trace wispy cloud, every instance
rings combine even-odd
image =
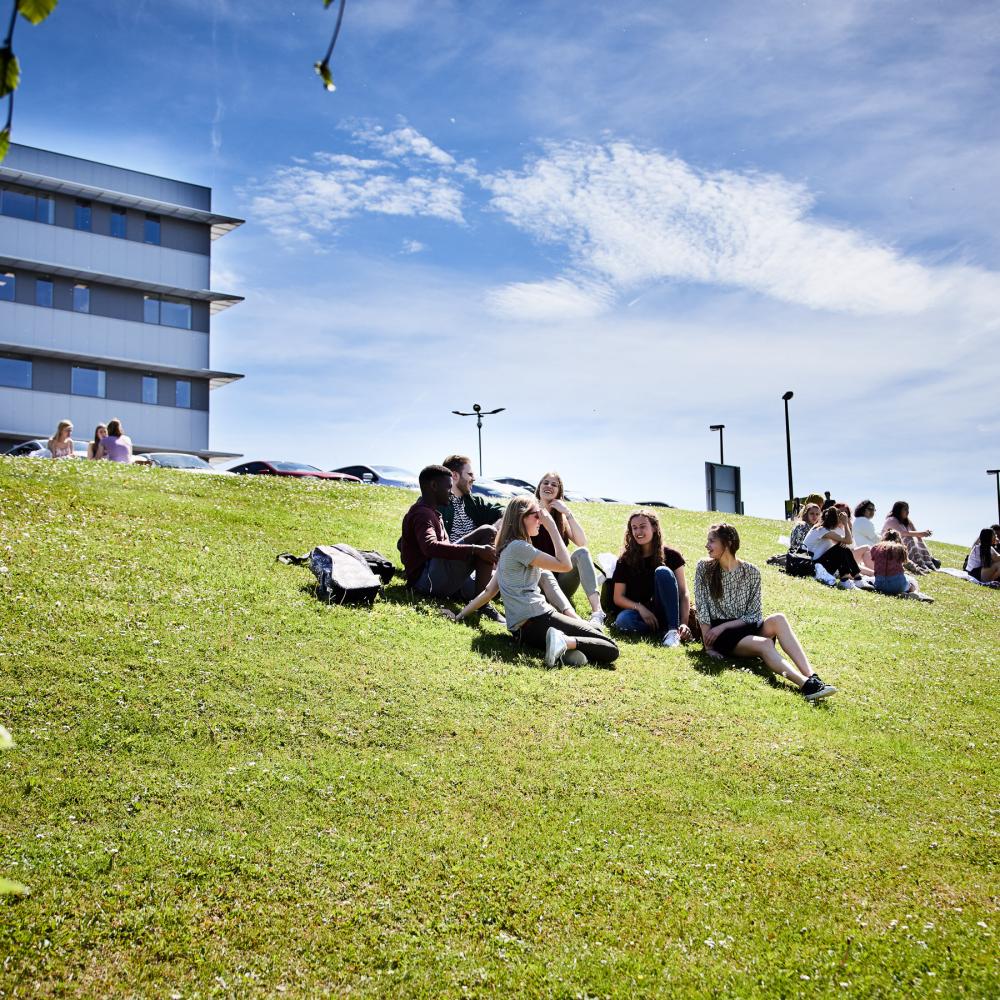
[[[354,139],[390,158],[399,159],[413,158],[424,159],[439,166],[449,167],[456,164],[456,159],[408,124],[389,131],[377,124],[368,123],[354,130]]]
[[[401,251],[404,254],[410,255],[420,253],[427,249],[426,245],[418,240],[408,239],[409,240],[404,240]]]

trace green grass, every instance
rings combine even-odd
[[[0,461],[0,717],[18,743],[0,755],[0,874],[31,886],[29,898],[0,900],[0,997],[421,996],[990,997],[1000,993],[996,954],[998,594],[939,574],[924,581],[935,605],[827,589],[764,566],[783,524],[739,517],[744,556],[763,568],[766,611],[785,610],[821,674],[841,692],[817,707],[759,671],[707,660],[697,646],[670,652],[645,643],[625,643],[616,670],[543,670],[537,657],[516,653],[500,625],[456,626],[407,601],[397,581],[373,610],[322,607],[309,593],[309,571],[274,563],[275,553],[341,540],[394,555],[399,522],[411,493],[24,459]],[[595,550],[618,550],[626,508],[587,504],[580,514]],[[669,510],[662,513],[669,541],[697,560],[710,514]],[[956,566],[964,553],[939,544],[937,555]]]

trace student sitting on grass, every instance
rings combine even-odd
[[[546,472],[536,487],[535,495],[544,509],[551,513],[558,531],[568,548],[571,541],[576,547],[571,554],[572,569],[568,572],[554,574],[554,578],[565,595],[570,598],[582,585],[591,608],[590,623],[601,628],[605,623],[605,614],[601,608],[596,569],[587,546],[587,535],[564,500],[564,487],[560,476],[554,472]],[[547,532],[540,531],[534,541],[535,547],[551,555],[555,552]]]
[[[803,547],[806,536],[811,529],[818,524],[821,514],[821,508],[816,502],[805,503],[800,512],[799,517],[792,529],[789,548],[790,553],[796,551]]]
[[[471,491],[476,478],[472,469],[471,459],[466,456],[450,455],[442,464],[452,472],[452,485],[448,503],[439,507],[450,542],[461,544],[491,544],[495,541],[496,531],[503,513],[503,508],[499,505],[488,501]]]
[[[915,580],[903,572],[908,563],[907,552],[898,532],[889,528],[884,538],[872,547],[871,554],[875,572],[874,583],[875,590],[888,595],[898,595],[906,593],[916,593],[918,588]]]
[[[87,456],[88,460],[96,460],[99,456],[99,451],[101,443],[108,433],[106,424],[101,423],[96,426],[93,440],[88,443]]]
[[[545,651],[545,665],[551,668],[560,664],[579,665],[589,662],[599,666],[610,667],[620,654],[617,645],[596,627],[579,619],[556,611],[547,603],[539,585],[543,570],[555,573],[568,572],[572,565],[569,553],[551,514],[541,506],[535,497],[519,496],[510,501],[506,508],[496,544],[498,559],[496,573],[487,588],[458,614],[458,620],[464,619],[499,592],[503,600],[507,626],[517,642]],[[532,542],[542,529],[548,532],[555,555],[540,550]]]
[[[74,443],[71,436],[73,429],[72,421],[67,420],[59,420],[55,434],[46,442],[50,453],[52,459],[74,457]]]
[[[736,527],[724,523],[715,525],[709,530],[706,545],[709,558],[699,561],[696,571],[695,594],[698,618],[706,651],[715,656],[759,657],[771,671],[792,681],[807,700],[814,701],[828,697],[836,692],[835,688],[824,683],[814,671],[793,630],[783,614],[775,614],[763,619],[760,572],[756,567],[737,558],[740,542]],[[776,649],[776,640],[795,665],[788,663]]]
[[[421,594],[447,600],[460,595],[464,601],[483,590],[490,578],[495,557],[494,547],[489,544],[455,544],[449,541],[439,508],[449,503],[452,485],[452,471],[443,466],[435,465],[423,468],[418,477],[422,496],[409,509],[403,519],[401,536],[397,544],[403,564],[407,585]]]
[[[932,556],[924,540],[932,534],[931,529],[917,530],[909,515],[909,504],[905,501],[896,501],[883,525],[882,534],[891,528],[899,533],[907,550],[910,559],[921,574],[935,571],[941,563]]]
[[[840,574],[841,586],[845,589],[853,589],[856,581],[862,581],[861,571],[852,553],[853,538],[848,513],[831,506],[823,511],[821,523],[813,527],[805,537],[804,546],[809,551],[817,565],[816,578],[832,587],[836,582],[835,575]]]
[[[98,445],[97,458],[130,465],[133,459],[133,445],[129,436],[125,434],[120,419],[114,418],[108,422],[106,435]]]
[[[629,517],[626,527],[622,552],[617,561],[612,578],[613,600],[616,607],[621,609],[613,623],[618,631],[643,635],[663,635],[662,645],[675,648],[692,637],[687,625],[690,603],[683,567],[686,561],[678,550],[664,545],[659,521],[655,514],[638,510]]]
[[[997,539],[993,528],[985,528],[980,533],[978,541],[972,548],[966,560],[965,567],[967,572],[977,580],[983,583],[989,583],[1000,579],[1000,551],[996,549]]]

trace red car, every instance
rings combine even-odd
[[[313,466],[303,463],[283,461],[252,461],[230,468],[230,472],[238,474],[269,475],[303,478],[305,477],[356,483],[361,482],[358,477],[346,474],[333,472],[325,472]]]

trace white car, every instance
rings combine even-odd
[[[51,458],[51,453],[48,448],[46,439],[32,439],[13,446],[5,454],[9,456],[15,456],[39,458]],[[74,440],[74,457],[86,459],[89,441]]]
[[[192,454],[182,453],[146,453],[136,457],[147,461],[152,466],[213,475],[232,475],[230,471],[216,468],[200,457]]]

